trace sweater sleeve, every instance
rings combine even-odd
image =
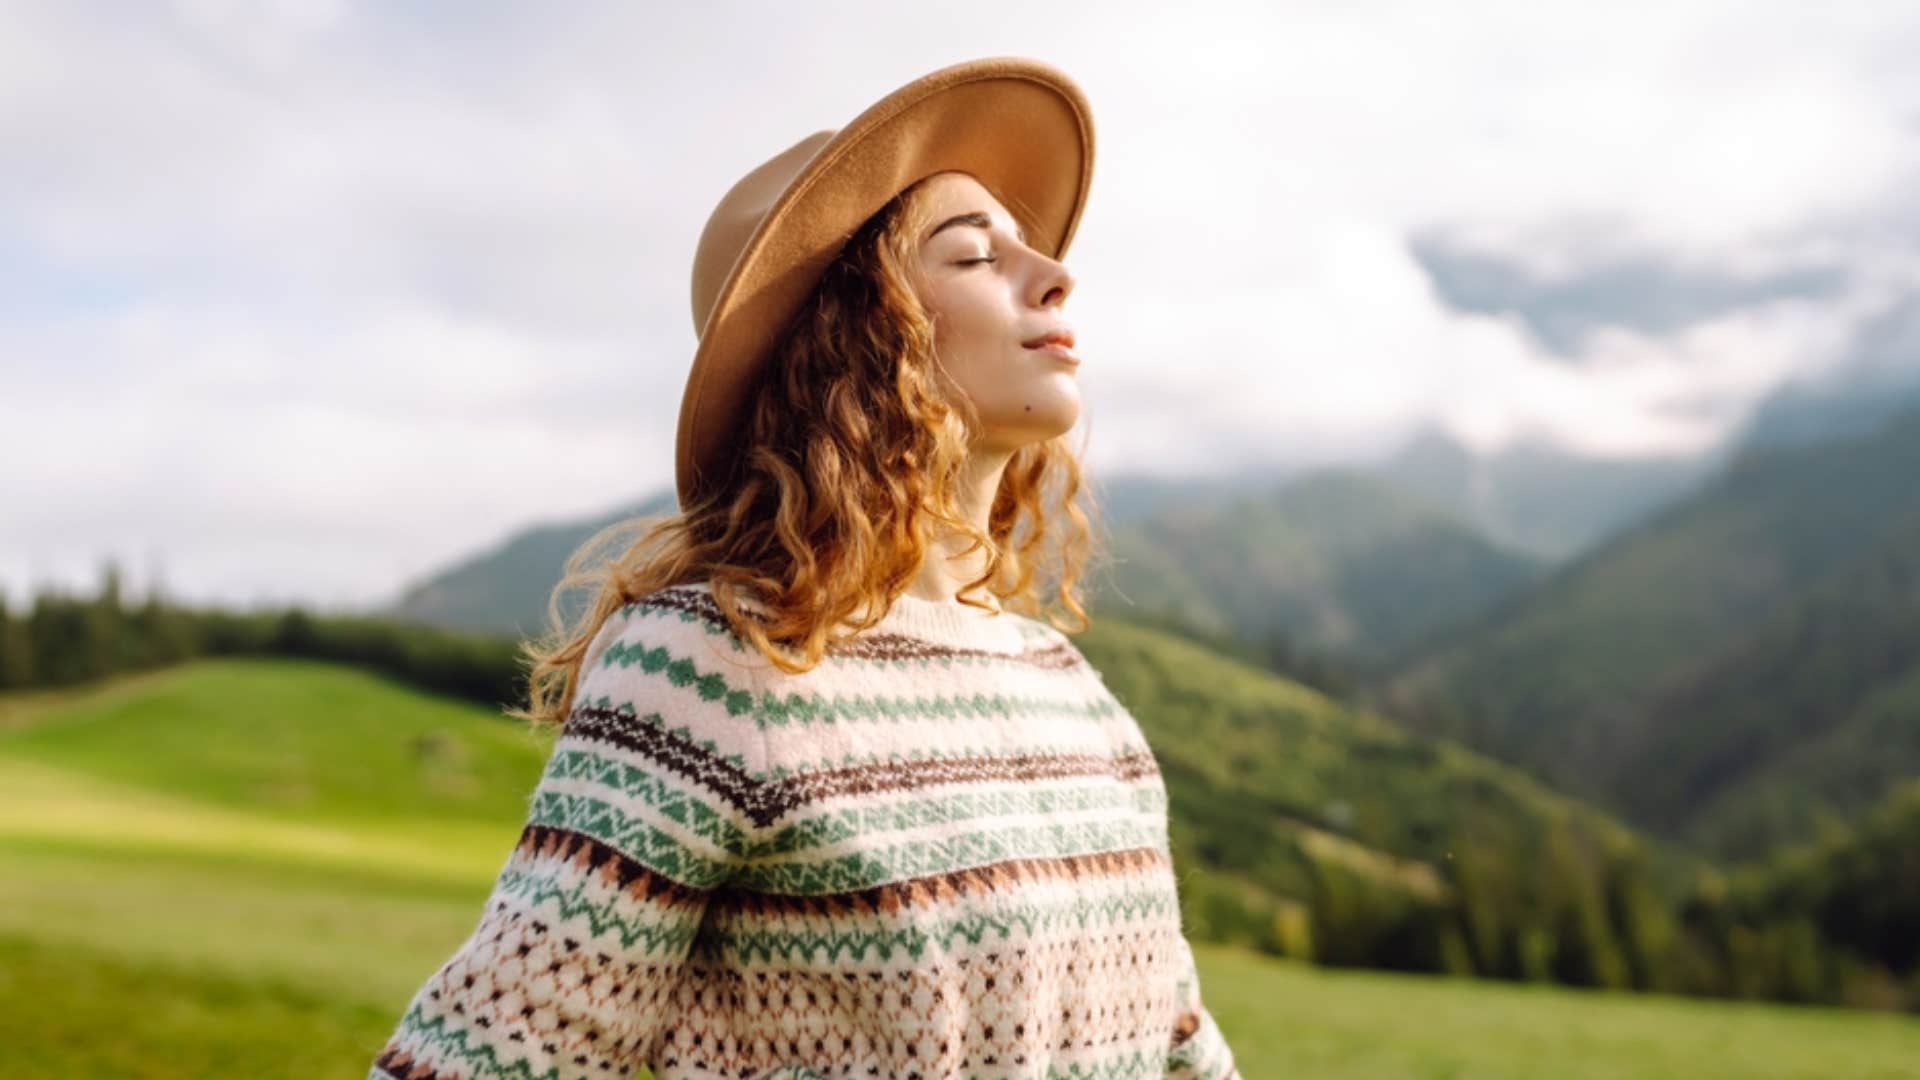
[[[726,722],[747,694],[716,694],[713,677],[692,677],[700,632],[666,616],[636,616],[632,605],[613,614],[597,633],[577,681],[574,704],[531,796],[526,821],[470,937],[419,987],[371,1069],[367,1080],[526,1080],[624,1080],[649,1061],[658,1034],[676,1010],[675,993],[712,890],[726,881],[746,851],[754,827],[748,816],[723,796],[765,744],[750,721]]]
[[[1177,1015],[1165,1072],[1167,1080],[1240,1080],[1233,1054],[1212,1016],[1202,1003],[1199,977],[1188,942],[1181,937],[1179,948],[1184,970],[1177,984]]]

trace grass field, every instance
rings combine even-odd
[[[482,710],[429,697],[357,671],[300,662],[209,661],[70,694],[0,697],[0,1076],[15,1077],[361,1077],[412,992],[472,929],[493,877],[507,857],[547,744]],[[1248,1077],[1920,1077],[1920,1023],[1909,1017],[1325,970],[1196,943],[1205,995]]]

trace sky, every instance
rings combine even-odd
[[[9,3],[0,18],[0,589],[17,602],[41,587],[92,590],[105,560],[185,601],[349,608],[387,603],[410,583],[532,524],[593,516],[670,487],[677,406],[695,343],[688,291],[692,254],[709,212],[734,180],[805,135],[844,124],[900,84],[966,58],[1020,54],[1055,64],[1083,87],[1095,111],[1096,175],[1071,252],[1087,461],[1092,472],[1183,474],[1372,461],[1435,427],[1488,454],[1524,438],[1602,457],[1699,453],[1729,437],[1759,400],[1786,381],[1845,371],[1867,328],[1920,298],[1920,10],[1913,4],[1693,3],[869,3],[537,4],[191,0],[178,3]]]

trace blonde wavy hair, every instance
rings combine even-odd
[[[1083,483],[1079,456],[1062,435],[1020,448],[1008,463],[995,495],[984,534],[966,520],[957,500],[977,415],[964,395],[945,393],[930,317],[912,287],[919,237],[932,222],[921,183],[905,189],[857,230],[822,277],[778,343],[750,408],[729,477],[668,517],[628,519],[602,529],[571,555],[548,604],[548,633],[520,646],[528,667],[528,706],[507,711],[537,727],[565,723],[584,655],[604,621],[626,604],[667,586],[704,581],[733,631],[785,672],[812,669],[832,645],[877,623],[911,584],[938,536],[951,532],[969,540],[962,555],[987,550],[984,572],[958,590],[960,603],[991,609],[975,592],[984,587],[1008,610],[1043,619],[1063,633],[1083,633],[1092,623],[1082,603],[1082,578],[1094,558],[1097,499]],[[562,616],[562,596],[585,589],[593,598],[572,621]],[[743,593],[761,611],[756,618],[741,608]],[[1048,592],[1068,617],[1042,603]]]

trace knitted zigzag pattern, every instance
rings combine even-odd
[[[1165,784],[1136,723],[1063,633],[1013,612],[978,617],[968,609],[903,598],[876,627],[836,646],[816,669],[798,676],[779,671],[733,633],[703,584],[667,588],[616,611],[590,645],[571,712],[531,798],[526,822],[471,935],[416,991],[368,1080],[617,1080],[647,1068],[660,1080],[926,1080],[949,1077],[1066,1080],[1239,1080],[1232,1053],[1201,1000],[1199,979],[1182,930],[1168,843]]]

